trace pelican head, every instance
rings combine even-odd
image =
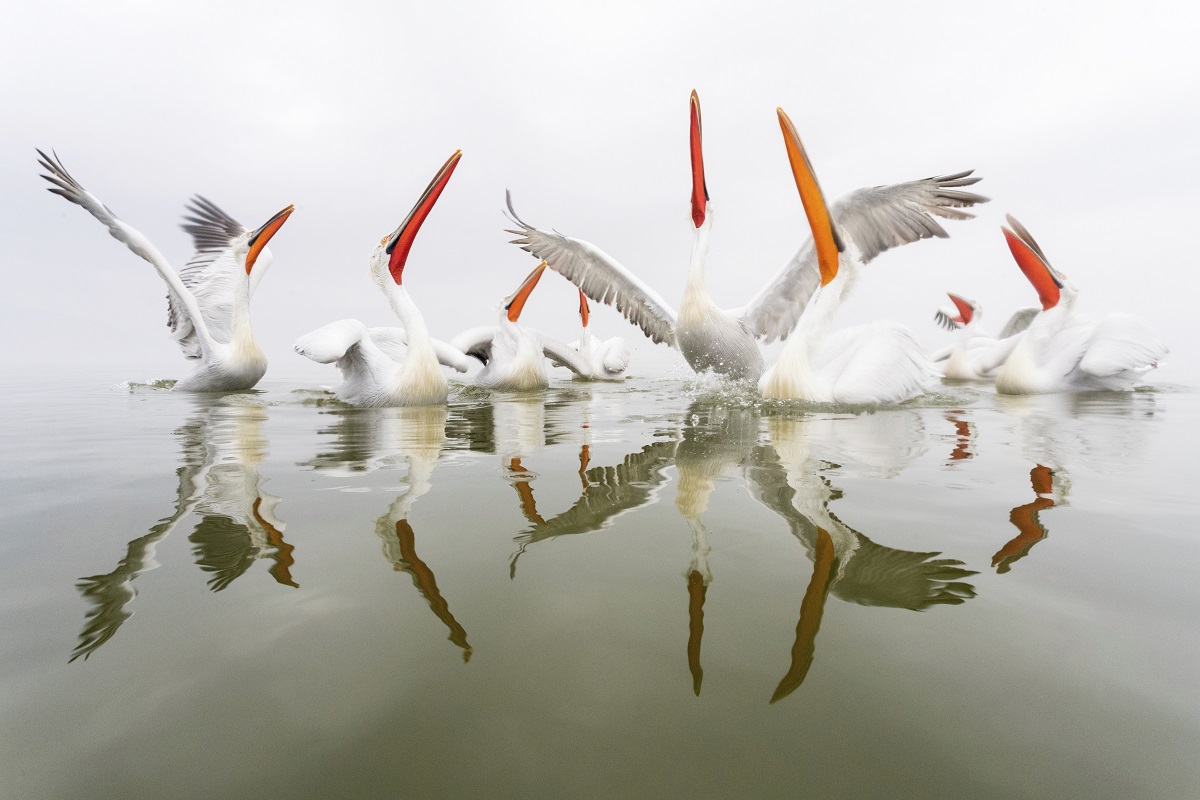
[[[438,171],[406,218],[393,232],[382,238],[371,257],[370,266],[373,279],[383,288],[385,284],[385,274],[389,275],[396,285],[402,285],[402,275],[410,249],[420,228],[442,192],[461,157],[461,150],[456,150]]]
[[[689,138],[692,176],[691,213],[693,224],[698,229],[703,225],[707,217],[709,197],[705,179],[702,148],[701,113],[697,92],[693,89],[690,99],[690,134]]]
[[[1065,274],[1059,272],[1051,266],[1037,242],[1023,225],[1010,215],[1006,215],[1007,226],[1001,226],[1010,250],[1020,269],[1038,293],[1044,311],[1048,311],[1058,305],[1063,294],[1070,300],[1076,293],[1074,286],[1067,280]]]
[[[823,287],[837,276],[839,256],[845,247],[834,225],[822,192],[804,147],[792,122],[782,108],[776,109],[794,179],[813,235]]]
[[[272,257],[266,246],[270,239],[275,235],[295,209],[295,205],[290,205],[273,215],[270,219],[257,229],[246,234],[244,240],[238,243],[238,256],[244,260],[244,265],[247,276],[250,275],[256,263],[261,262],[263,272],[269,267]]]
[[[936,317],[937,321],[948,330],[952,330],[969,325],[975,319],[981,317],[981,310],[979,305],[974,301],[947,291],[947,296],[951,299],[957,311],[957,316],[950,316],[954,312],[939,311]]]
[[[543,260],[539,265],[532,270],[514,293],[505,298],[502,304],[502,309],[505,313],[502,318],[511,323],[517,322],[527,300],[540,279],[548,264]]]

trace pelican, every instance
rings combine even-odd
[[[954,304],[954,309],[938,309],[934,319],[947,330],[960,330],[958,341],[950,347],[931,357],[936,362],[945,361],[943,377],[954,380],[976,381],[991,380],[1020,340],[1019,334],[1027,328],[1040,309],[1033,307],[1021,309],[1012,315],[998,337],[993,337],[981,328],[982,309],[976,301],[948,292],[948,296]]]
[[[864,260],[856,238],[831,216],[808,158],[794,126],[782,108],[777,110],[778,116],[793,174],[811,229],[819,267],[820,285],[813,291],[777,363],[760,379],[759,388],[765,398],[830,403],[899,403],[922,393],[937,374],[933,365],[908,329],[894,322],[878,321],[825,334],[844,296],[855,282]]]
[[[192,236],[196,252],[178,274],[145,236],[124,222],[68,173],[59,160],[37,149],[40,165],[50,173],[41,175],[54,186],[48,190],[82,207],[108,228],[111,235],[156,269],[168,285],[168,329],[188,360],[196,366],[173,386],[174,390],[196,392],[238,391],[253,388],[266,372],[267,360],[254,339],[249,320],[249,301],[273,259],[266,245],[295,209],[287,206],[254,231],[249,231],[206,198],[196,195],[189,202],[183,228]]]
[[[475,379],[477,385],[498,390],[515,391],[542,389],[549,387],[545,361],[548,357],[559,365],[568,367],[578,375],[589,377],[591,370],[578,351],[536,330],[519,325],[518,321],[529,296],[540,280],[547,265],[543,260],[524,280],[514,293],[505,298],[500,309],[499,324],[468,329],[452,339],[449,345],[454,349],[478,360],[485,366]]]
[[[728,310],[719,309],[705,287],[705,265],[713,214],[705,179],[701,137],[701,111],[696,91],[691,92],[690,144],[692,181],[691,217],[695,233],[690,269],[678,313],[654,290],[592,243],[531,227],[520,219],[507,198],[517,244],[569,279],[595,302],[613,305],[654,342],[676,347],[696,372],[712,371],[736,380],[759,380],[765,363],[755,339],[764,339],[767,343],[788,337],[819,281],[818,261],[813,244],[806,244],[746,306]],[[831,211],[844,239],[853,240],[864,264],[887,249],[926,238],[948,236],[933,215],[956,220],[974,216],[959,209],[987,201],[984,197],[958,189],[978,182],[969,171],[889,186],[860,189],[838,200]]]
[[[293,346],[297,352],[319,363],[336,363],[345,380],[335,391],[340,400],[358,406],[420,406],[445,404],[448,397],[448,383],[439,365],[443,363],[462,372],[468,371],[467,357],[446,344],[431,338],[422,316],[402,283],[403,272],[410,249],[421,226],[443,190],[461,157],[460,149],[446,161],[400,226],[382,239],[370,258],[370,274],[405,328],[368,328],[358,320],[340,320],[304,335]]]
[[[602,341],[590,336],[589,321],[590,316],[587,296],[579,289],[579,312],[582,323],[581,337],[578,341],[572,342],[568,345],[577,350],[587,366],[588,374],[576,374],[576,378],[582,380],[609,381],[623,381],[630,357],[629,349],[623,338],[613,337]]]
[[[1156,366],[1167,350],[1138,319],[1128,314],[1111,314],[1095,320],[1079,315],[1074,307],[1079,292],[1064,275],[1052,267],[1041,248],[1026,229],[1010,215],[1005,215],[1009,226],[1001,228],[1017,264],[1038,293],[1043,309],[1033,320],[996,376],[996,389],[1001,394],[1028,394],[1097,390],[1130,391],[1144,375]]]

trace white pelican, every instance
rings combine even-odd
[[[1144,375],[1156,366],[1167,350],[1138,319],[1128,314],[1110,314],[1097,320],[1080,316],[1074,308],[1078,292],[1065,276],[1050,265],[1040,247],[1026,229],[1010,215],[1005,215],[1010,227],[1001,227],[1017,264],[1038,293],[1042,307],[996,376],[996,389],[1003,394],[1033,394],[1069,391],[1109,390],[1116,391],[1131,390]]]
[[[519,391],[547,388],[549,384],[545,361],[547,357],[559,365],[567,367],[577,374],[586,377],[592,374],[589,365],[582,360],[579,351],[536,330],[519,325],[518,321],[526,302],[548,265],[543,260],[524,280],[517,290],[502,301],[498,325],[477,327],[464,331],[451,340],[450,347],[479,361],[485,366],[475,378],[476,385],[500,390]]]
[[[701,115],[697,93],[691,92],[690,144],[692,171],[691,216],[695,231],[690,270],[678,314],[660,295],[592,243],[532,227],[517,217],[509,197],[508,207],[519,238],[512,241],[572,281],[594,301],[612,305],[655,342],[677,347],[694,371],[715,371],[734,379],[758,380],[765,366],[755,338],[770,342],[788,337],[819,281],[817,257],[812,244],[806,244],[747,305],[731,310],[719,309],[705,288],[704,269],[713,214],[705,181],[701,143]],[[962,220],[974,216],[958,209],[987,201],[984,197],[957,189],[978,182],[969,171],[889,186],[860,189],[838,200],[831,211],[844,239],[853,240],[864,264],[887,249],[926,238],[948,236],[932,215]]]
[[[293,346],[297,352],[319,363],[336,362],[345,380],[335,391],[340,400],[358,406],[420,406],[445,404],[448,396],[448,383],[439,365],[443,363],[462,372],[467,372],[469,362],[465,355],[430,337],[422,316],[402,283],[402,275],[411,246],[421,226],[449,180],[461,156],[461,151],[456,151],[439,170],[405,220],[375,248],[370,260],[370,274],[404,324],[404,328],[368,328],[356,319],[340,320],[304,335]]]
[[[946,329],[960,331],[957,343],[931,357],[936,362],[944,361],[943,377],[954,380],[976,381],[991,380],[1020,340],[1018,334],[1025,330],[1040,309],[1032,307],[1018,310],[1009,319],[999,337],[993,337],[981,327],[982,310],[978,302],[947,292],[955,309],[938,309],[934,319]]]
[[[613,337],[602,341],[591,336],[589,328],[589,307],[586,295],[580,289],[579,294],[580,303],[579,310],[582,323],[581,337],[578,341],[572,342],[568,345],[577,350],[587,366],[588,374],[577,373],[575,377],[581,380],[612,381],[623,381],[630,357],[629,348],[622,337]]]
[[[814,246],[819,267],[820,285],[813,291],[777,363],[760,379],[759,388],[765,398],[845,403],[896,403],[912,398],[924,391],[938,372],[908,329],[893,322],[879,321],[825,334],[842,300],[855,281],[863,260],[856,235],[847,231],[831,216],[808,158],[794,126],[781,108],[777,111],[791,167],[813,235]]]
[[[254,339],[249,320],[249,301],[273,259],[266,245],[295,209],[291,204],[254,231],[247,230],[210,201],[196,194],[189,203],[183,227],[191,235],[197,251],[178,274],[145,236],[121,220],[94,195],[87,191],[67,172],[58,159],[38,150],[41,166],[52,174],[41,176],[55,186],[48,190],[84,208],[108,228],[111,235],[153,266],[168,284],[168,328],[188,360],[196,363],[192,371],[173,385],[175,390],[197,392],[239,391],[252,388],[266,372],[267,360]]]

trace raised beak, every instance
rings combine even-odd
[[[245,261],[246,274],[249,275],[258,257],[269,241],[282,226],[295,209],[295,205],[290,205],[273,216],[252,234],[249,240],[249,248]]]
[[[956,307],[959,313],[959,317],[953,321],[965,325],[970,323],[974,314],[974,308],[969,300],[948,292],[947,294]]]
[[[507,311],[507,317],[510,322],[517,322],[527,300],[529,296],[540,279],[547,266],[547,261],[542,261],[526,278],[517,290],[505,300],[503,308]]]
[[[839,254],[844,250],[844,246],[834,227],[822,192],[806,152],[791,120],[781,108],[776,108],[791,168],[812,232],[817,253],[822,285],[826,285],[837,275]]]
[[[701,122],[701,111],[697,93],[693,89],[690,100],[690,149],[692,180],[692,191],[691,198],[693,223],[696,228],[701,227],[706,217],[707,205],[709,197],[706,185],[703,162]]]
[[[579,311],[581,318],[583,327],[587,327],[589,323],[589,307],[586,295],[579,289],[579,301],[580,299]]]
[[[427,187],[416,204],[402,223],[386,240],[385,252],[389,255],[389,270],[396,284],[402,284],[402,273],[413,242],[421,226],[436,202],[448,181],[461,157],[463,151],[457,150],[444,164]]]
[[[1009,215],[1005,215],[1012,228],[1001,226],[1011,252],[1019,267],[1038,293],[1044,311],[1056,306],[1060,299],[1063,283],[1056,271],[1050,266],[1040,248],[1021,224]]]

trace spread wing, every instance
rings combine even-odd
[[[195,296],[210,332],[217,341],[228,343],[232,336],[232,321],[236,304],[245,301],[239,293],[245,290],[247,277],[244,268],[234,256],[235,241],[247,232],[243,226],[206,198],[196,195],[188,202],[182,228],[191,235],[196,252],[180,272],[181,281]],[[172,297],[168,294],[168,328],[187,356],[196,357],[199,353],[193,327]]]
[[[859,189],[838,199],[832,205],[831,216],[843,235],[851,240],[865,264],[890,248],[933,237],[944,238],[948,235],[935,218],[970,219],[974,214],[960,210],[988,201],[985,197],[960,189],[977,183],[981,178],[971,176],[973,170],[887,186]],[[820,280],[816,252],[810,239],[754,299],[744,306],[730,312],[768,342],[786,338],[791,332]]]
[[[615,307],[625,318],[638,327],[654,342],[676,346],[675,333],[677,314],[657,293],[611,257],[590,243],[532,227],[521,220],[513,208],[510,194],[506,191],[506,201],[511,221],[520,229],[506,231],[519,236],[511,242],[544,261],[552,268],[564,276],[594,301]]]
[[[48,190],[83,208],[108,228],[111,235],[153,266],[168,285],[169,321],[173,338],[181,339],[176,330],[186,328],[192,338],[190,346],[184,346],[185,356],[197,357],[201,356],[201,347],[212,340],[203,320],[200,306],[181,278],[153,244],[141,233],[118,218],[111,210],[70,175],[56,155],[51,156],[38,149],[39,164],[50,173],[41,176],[54,186]]]

